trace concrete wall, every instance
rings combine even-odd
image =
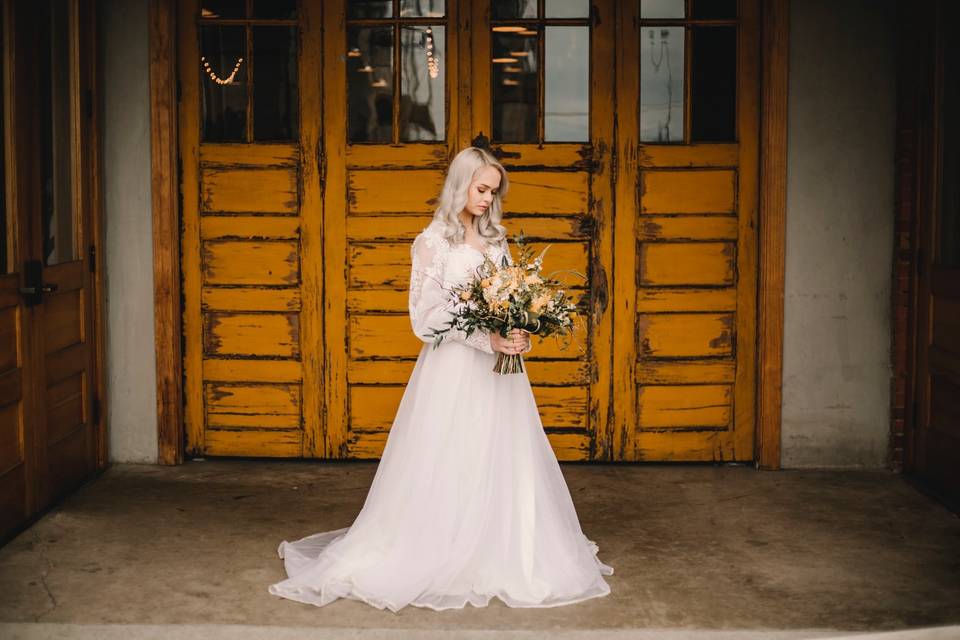
[[[804,0],[791,2],[787,224],[782,452],[784,466],[884,466],[888,447],[891,363],[890,352],[890,305],[893,233],[895,88],[894,2],[887,0]]]
[[[893,209],[894,44],[892,0],[806,0],[791,2],[790,101],[783,427],[783,462],[785,466],[882,466],[885,462],[889,424],[889,312]],[[108,338],[110,449],[114,461],[156,461],[155,385],[153,344],[147,53],[147,0],[109,0],[101,4],[105,90],[105,178],[108,286]]]
[[[109,446],[110,460],[153,463],[157,461],[157,424],[156,419],[152,257],[148,61],[148,0],[108,0],[99,4],[101,47],[100,55],[104,81],[103,96],[103,154],[107,323],[107,351]]]

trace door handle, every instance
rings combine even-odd
[[[43,266],[40,260],[29,260],[24,263],[23,269],[24,279],[24,286],[19,287],[19,293],[22,295],[27,306],[34,306],[41,303],[43,295],[55,292],[58,288],[57,284],[43,282]]]
[[[58,290],[58,285],[54,284],[43,284],[38,287],[34,286],[22,287],[18,288],[20,293],[25,296],[34,296],[52,293]]]

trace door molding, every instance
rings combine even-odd
[[[157,377],[158,461],[162,464],[181,464],[184,450],[182,335],[180,261],[177,114],[176,3],[168,0],[149,0],[150,93],[154,290],[156,327],[155,334]],[[758,374],[755,462],[762,469],[780,468],[781,407],[786,189],[789,0],[762,0],[762,37],[761,81],[759,209]]]
[[[755,463],[762,469],[779,469],[781,461],[781,427],[784,312],[785,234],[787,163],[789,0],[763,0],[761,23],[762,54],[761,67],[759,257],[757,423],[756,428]]]
[[[184,443],[183,400],[183,379],[180,252],[180,225],[178,167],[176,33],[176,2],[168,0],[149,0],[149,60],[151,163],[152,245],[153,251],[155,336],[157,385],[156,390],[158,441],[158,463],[167,465],[178,464],[183,461]]]

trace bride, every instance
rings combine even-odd
[[[505,338],[494,332],[448,332],[436,350],[428,334],[451,319],[446,287],[465,280],[486,256],[512,261],[501,222],[501,202],[509,185],[505,169],[486,151],[472,146],[459,153],[450,164],[433,221],[413,240],[408,312],[414,333],[424,342],[403,395],[364,505],[351,527],[319,533],[278,546],[288,578],[269,587],[271,594],[319,606],[347,597],[396,612],[408,605],[438,609],[487,606],[494,595],[511,607],[553,607],[607,595],[611,590],[603,577],[614,570],[597,559],[598,547],[583,534],[568,488],[545,433],[526,373],[500,375],[492,371],[496,352],[524,353],[530,350],[530,335],[515,329]]]

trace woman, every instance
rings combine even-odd
[[[530,335],[515,329],[507,337],[481,330],[470,335],[450,330],[436,350],[428,334],[451,319],[447,287],[467,279],[486,256],[511,260],[501,219],[508,181],[504,168],[486,151],[471,146],[452,160],[433,220],[412,242],[409,311],[414,333],[424,342],[403,396],[363,508],[350,527],[316,534],[279,547],[289,578],[269,587],[271,594],[321,606],[345,596],[396,612],[407,605],[440,609],[486,606],[494,595],[511,607],[552,607],[606,595],[611,591],[603,576],[614,572],[597,558],[597,546],[584,536],[558,463],[545,434],[526,373],[502,375],[492,372],[496,352],[523,353],[530,349]]]

